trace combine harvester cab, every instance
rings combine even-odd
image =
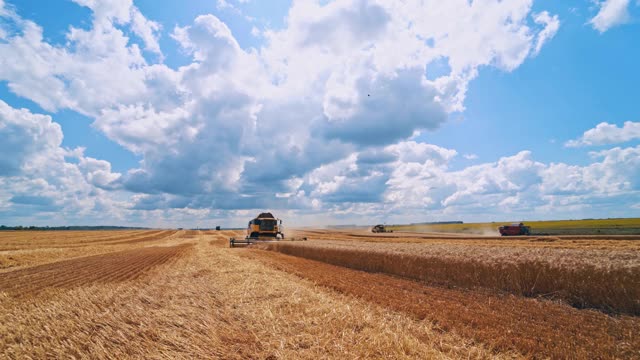
[[[526,236],[531,234],[529,226],[525,226],[524,223],[515,223],[513,224],[499,227],[499,231],[502,237],[503,236]]]
[[[257,243],[273,242],[283,240],[285,239],[282,226],[282,220],[276,218],[269,212],[265,212],[259,214],[256,218],[252,219],[248,224],[246,237],[243,239],[230,238],[230,247],[247,246]],[[287,240],[291,241],[298,240],[308,240],[305,238],[298,239],[292,238]]]

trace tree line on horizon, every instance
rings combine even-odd
[[[139,227],[117,226],[52,226],[54,227],[46,226],[10,226],[0,225],[0,231],[13,231],[17,230],[42,231],[69,230],[127,230],[150,229],[145,227]]]

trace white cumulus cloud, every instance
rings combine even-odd
[[[590,21],[592,27],[602,33],[615,26],[626,23],[629,19],[628,7],[629,7],[630,0],[606,0],[598,2],[599,9],[598,13]]]
[[[160,54],[161,52],[158,40],[161,27],[159,23],[147,19],[133,4],[133,0],[71,0],[78,4],[89,8],[93,11],[94,17],[94,28],[100,28],[104,27],[107,28],[111,27],[113,23],[125,25],[130,23],[132,31],[143,40],[146,49],[153,52]]]
[[[82,149],[70,150],[61,147],[63,136],[61,128],[50,116],[33,113],[26,109],[15,109],[0,99],[0,189],[0,218],[17,221],[23,218],[32,221],[33,214],[46,215],[47,220],[66,223],[70,219],[114,219],[123,214],[123,201],[115,200],[123,195],[113,191],[117,188],[116,183],[121,174],[111,172],[111,163],[85,156]],[[106,208],[111,209],[109,213],[102,212]]]
[[[546,10],[534,15],[534,21],[545,26],[543,30],[538,33],[533,54],[536,55],[539,53],[545,43],[554,37],[558,30],[560,25],[560,22],[557,15],[551,16]]]
[[[633,140],[640,139],[640,122],[626,121],[622,127],[604,122],[600,123],[594,128],[586,131],[579,139],[567,141],[564,146],[568,147],[593,146],[615,144],[627,142]]]
[[[448,208],[480,213],[491,204],[504,209],[529,209],[542,206],[571,184],[547,184],[552,165],[535,161],[532,153],[524,152],[460,170],[450,170],[450,165],[459,155],[455,150],[415,141],[414,135],[439,128],[453,112],[463,111],[467,88],[485,66],[511,72],[543,49],[559,30],[559,17],[544,11],[532,13],[532,0],[500,1],[386,1],[380,0],[294,1],[282,29],[260,31],[264,43],[255,48],[242,48],[228,25],[212,14],[199,15],[191,23],[172,25],[171,37],[189,58],[185,65],[173,68],[163,63],[158,41],[163,29],[160,24],[145,17],[131,0],[75,0],[93,11],[91,28],[70,27],[66,35],[68,44],[50,45],[39,25],[27,20],[0,42],[0,80],[6,81],[10,90],[52,112],[67,108],[93,118],[93,128],[142,158],[140,165],[121,174],[113,172],[107,161],[86,157],[83,152],[60,149],[60,141],[53,141],[58,166],[76,175],[59,177],[86,190],[76,204],[90,212],[98,205],[142,221],[153,217],[183,219],[193,216],[225,216],[263,207],[288,209],[308,213],[332,210],[343,215],[354,209],[366,214],[399,214],[427,208],[444,215]],[[32,175],[21,161],[1,165],[13,174],[25,176],[24,184],[42,180],[51,185],[52,174]],[[447,70],[432,81],[425,76],[427,65],[445,62]],[[594,164],[628,162],[628,158],[605,153],[594,157]],[[150,63],[142,49],[159,54],[160,62]],[[113,194],[127,201],[111,203],[103,194]],[[68,202],[53,200],[65,208],[73,208]],[[598,188],[590,183],[576,189]],[[23,203],[39,199],[19,198]],[[28,191],[11,188],[15,194]]]

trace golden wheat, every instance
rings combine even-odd
[[[238,249],[224,248],[229,233],[213,236],[200,234],[194,239],[174,238],[169,245],[189,243],[192,249],[174,262],[146,269],[135,279],[117,279],[67,287],[53,286],[35,293],[16,296],[10,292],[0,293],[0,358],[84,358],[107,359],[115,358],[230,359],[259,358],[263,359],[374,358],[508,358],[519,357],[515,352],[493,353],[490,348],[449,332],[438,332],[430,322],[415,320],[412,316],[326,290],[311,283],[239,256]],[[158,254],[154,247],[146,252],[154,256]],[[102,254],[100,264],[107,265]],[[137,256],[134,249],[127,256]]]
[[[458,333],[489,345],[500,351],[515,350],[530,358],[566,358],[570,352],[572,358],[594,358],[607,359],[636,358],[640,353],[640,339],[635,334],[640,333],[640,319],[632,316],[611,316],[592,310],[578,310],[562,303],[515,296],[507,296],[486,291],[477,291],[426,285],[422,283],[384,274],[375,274],[282,254],[257,250],[250,250],[242,253],[245,257],[263,262],[268,265],[313,281],[330,289],[354,296],[388,308],[413,315],[417,318],[435,322],[441,331]]]
[[[54,262],[66,259],[101,254],[143,246],[171,243],[174,239],[179,238],[182,233],[174,230],[163,231],[159,230],[149,231],[121,231],[96,231],[97,235],[89,231],[66,231],[62,232],[54,231],[28,231],[0,233],[0,273],[11,271],[20,268]]]
[[[614,312],[640,314],[640,255],[636,252],[590,252],[585,250],[478,247],[458,245],[394,244],[383,243],[310,241],[303,243],[275,243],[262,246],[266,249],[365,271],[385,273],[445,286],[453,286],[469,288],[482,287],[530,297],[541,296],[563,300],[576,307],[592,307]]]

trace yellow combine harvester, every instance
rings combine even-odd
[[[260,213],[260,214],[248,223],[246,239],[240,239],[230,238],[230,247],[245,246],[257,243],[278,241],[285,239],[282,226],[282,220],[276,218],[269,212]],[[296,239],[291,237],[288,241],[303,240],[307,240],[306,238]]]

